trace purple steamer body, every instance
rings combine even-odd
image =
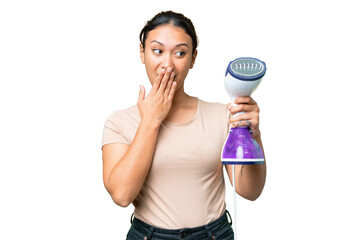
[[[253,165],[258,164],[264,164],[264,155],[262,150],[260,146],[256,141],[250,132],[250,129],[247,127],[236,127],[229,130],[229,135],[225,144],[223,148],[222,157],[222,163],[225,164]]]

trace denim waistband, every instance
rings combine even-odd
[[[230,215],[228,211],[226,210],[224,214],[220,217],[214,221],[205,225],[197,227],[192,228],[172,229],[164,229],[155,227],[144,222],[139,219],[135,218],[133,219],[132,224],[132,228],[138,232],[150,236],[154,233],[164,234],[169,235],[174,235],[174,236],[178,235],[181,239],[184,238],[180,236],[182,236],[186,237],[185,236],[205,232],[212,235],[213,231],[221,231],[224,227],[225,223],[227,225],[229,224],[228,220],[228,216],[229,216],[230,222],[230,227],[232,224],[232,220]]]

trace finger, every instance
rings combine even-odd
[[[165,69],[162,69],[157,75],[153,84],[152,89],[152,90],[156,92],[159,88],[161,81],[163,78],[165,73]]]
[[[256,103],[250,96],[247,96],[243,97],[239,97],[234,100],[234,103],[239,104],[256,104]]]
[[[249,120],[252,119],[251,116],[251,114],[247,113],[242,113],[244,114],[233,115],[233,116],[229,118],[229,122],[232,123],[241,121],[245,120]]]
[[[254,124],[258,123],[259,119],[259,114],[255,112],[250,112],[246,113],[246,112],[242,114],[237,114],[230,117],[229,122],[234,122],[246,120],[251,120],[252,124]]]
[[[143,85],[140,85],[140,89],[139,93],[138,102],[140,102],[144,99],[145,95],[145,89]]]
[[[257,111],[257,109],[255,105],[241,104],[237,105],[235,105],[231,106],[229,110],[232,115],[240,112],[250,112]]]
[[[173,81],[170,92],[168,96],[168,100],[171,101],[172,101],[175,94],[175,92],[177,84],[175,81]]]
[[[234,127],[241,127],[245,126],[251,128],[253,128],[254,127],[251,121],[252,120],[242,120],[244,121],[240,121],[233,123],[231,123],[231,126]]]
[[[259,119],[255,117],[248,117],[240,118],[240,120],[238,116],[236,116],[229,119],[229,123],[232,125],[241,126],[247,126],[252,128],[250,129],[254,129],[258,128],[259,124]],[[244,115],[243,113],[242,115]]]
[[[227,109],[230,111],[234,104],[235,103],[227,103]]]
[[[170,92],[172,85],[172,84],[174,80],[175,74],[173,71],[170,76],[170,78],[167,85],[165,90],[164,92],[164,96],[168,96]]]
[[[159,91],[164,92],[165,89],[167,85],[170,78],[171,72],[172,72],[172,68],[170,66],[165,72],[165,73],[161,81],[160,88],[159,86]]]

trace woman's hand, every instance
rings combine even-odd
[[[170,110],[172,105],[172,101],[175,93],[176,83],[174,80],[174,73],[172,72],[172,68],[163,69],[157,76],[149,93],[145,99],[145,89],[141,84],[139,96],[137,104],[142,120],[149,121],[159,126],[166,117]]]
[[[232,116],[229,120],[231,127],[246,126],[250,127],[253,133],[254,138],[255,137],[260,136],[259,123],[259,112],[260,110],[256,102],[250,97],[240,97],[236,99],[235,99],[234,103],[238,105],[233,105],[232,103],[228,103],[227,106],[232,115]],[[239,114],[235,116],[233,115],[240,112],[244,112],[243,114]]]

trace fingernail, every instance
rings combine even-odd
[[[170,73],[172,70],[172,68],[170,67],[166,70]]]
[[[161,71],[163,74],[165,71],[164,67]]]

